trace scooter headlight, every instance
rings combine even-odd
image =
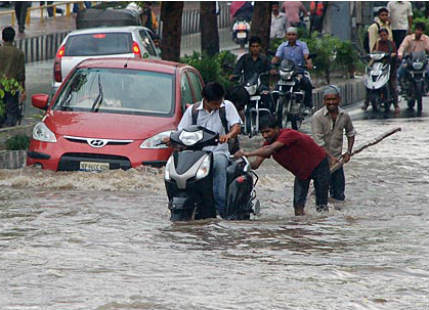
[[[423,67],[424,63],[422,62],[413,62],[412,65],[413,69],[416,70],[421,70]]]
[[[39,122],[34,126],[33,131],[33,139],[44,142],[57,142],[55,135],[45,124],[44,122]]]
[[[204,178],[209,174],[210,170],[210,156],[207,156],[203,161],[200,166],[196,174],[196,179],[199,180]]]
[[[252,96],[256,94],[257,89],[257,85],[255,83],[254,85],[246,86],[244,86],[244,87],[250,96]]]
[[[170,174],[170,170],[174,162],[173,161],[173,156],[170,156],[170,157],[167,162],[165,167],[165,171],[164,178],[166,181],[170,181],[171,179]]]
[[[180,141],[185,145],[187,146],[191,146],[197,143],[203,139],[203,132],[202,130],[191,132],[189,132],[185,130],[183,130],[181,134],[179,136]]]

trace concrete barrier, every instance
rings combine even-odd
[[[25,167],[27,152],[26,150],[18,150],[16,151],[0,151],[0,169],[17,169]]]

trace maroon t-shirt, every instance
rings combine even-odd
[[[276,141],[283,143],[284,146],[271,155],[278,163],[300,179],[304,180],[309,178],[312,172],[321,162],[327,155],[324,149],[316,144],[313,139],[309,136],[292,129],[280,129],[280,133]],[[271,143],[265,142],[263,146],[268,145]]]

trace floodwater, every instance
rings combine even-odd
[[[316,214],[313,197],[306,205],[307,216],[293,217],[292,200],[293,176],[271,161],[265,162],[258,172],[260,179],[256,191],[262,205],[262,214],[252,221],[230,222],[219,219],[179,224],[170,223],[162,171],[147,169],[98,173],[59,173],[28,168],[16,171],[0,170],[0,310],[59,310],[91,309],[98,310],[152,309],[362,309],[429,309],[429,163],[428,154],[429,134],[428,117],[411,118],[356,120],[354,124],[358,132],[356,144],[361,144],[392,128],[402,127],[402,131],[356,155],[346,167],[347,199],[344,204],[331,203],[329,214]]]

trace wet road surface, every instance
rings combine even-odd
[[[418,117],[405,111],[396,117],[363,113],[356,106],[350,110],[357,131],[356,146],[392,128],[401,127],[402,131],[356,155],[346,167],[346,200],[343,204],[331,203],[329,214],[318,214],[314,209],[314,200],[311,196],[306,206],[307,216],[293,217],[292,200],[293,176],[271,161],[265,162],[258,172],[260,179],[256,192],[262,204],[262,214],[252,221],[230,222],[217,219],[190,223],[170,223],[162,172],[154,169],[136,169],[95,173],[43,171],[31,168],[19,170],[0,170],[0,310],[93,309],[100,310],[133,309],[398,309],[429,309],[429,211],[429,166],[428,153],[429,137],[428,114]],[[258,146],[258,138],[253,138],[245,147]],[[304,124],[303,131],[309,131],[308,124]],[[426,98],[425,110],[429,111]]]

